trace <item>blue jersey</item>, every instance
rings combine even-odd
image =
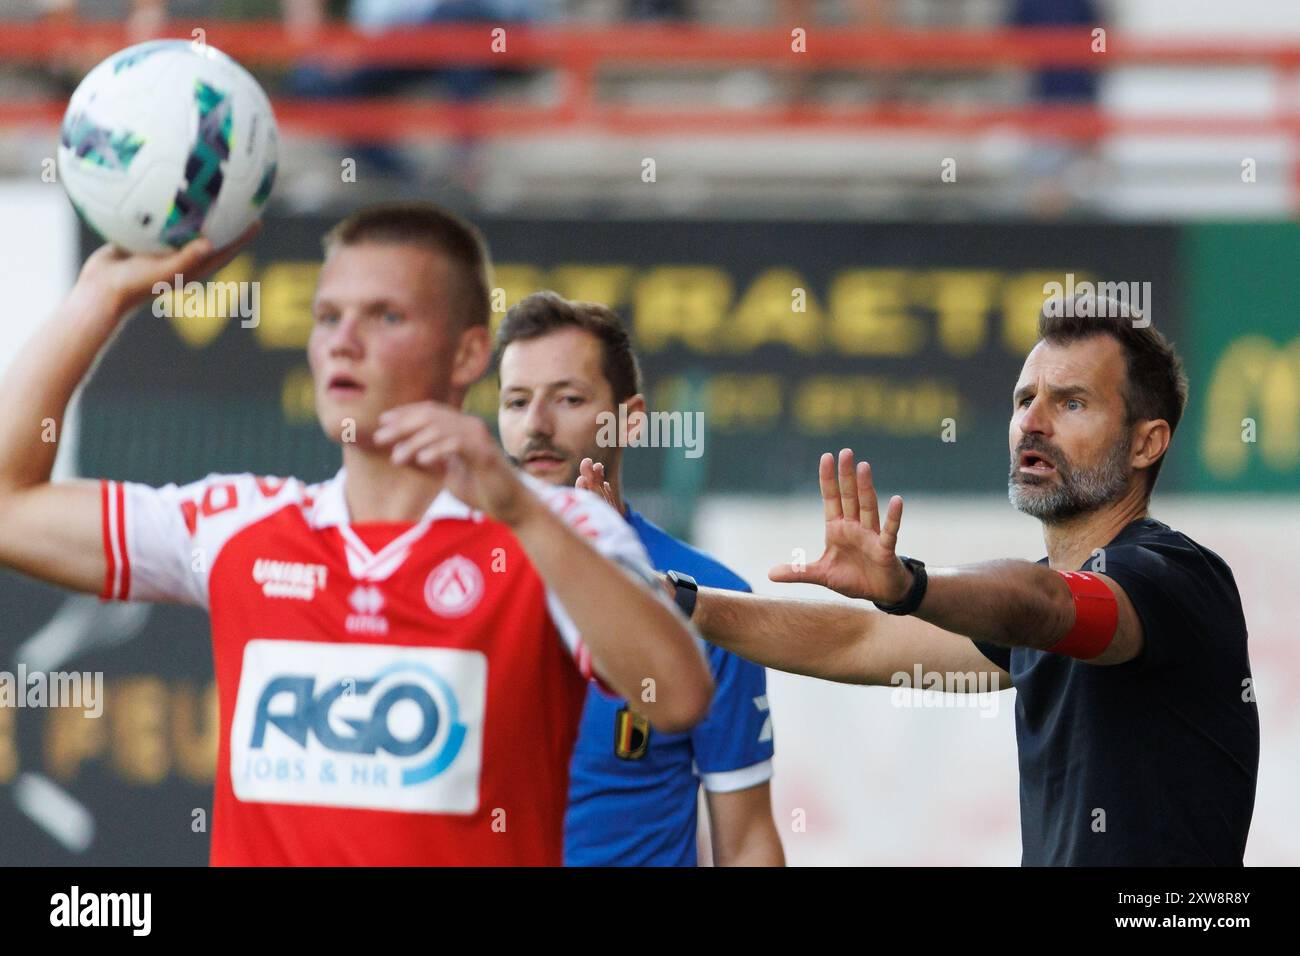
[[[715,696],[707,718],[687,733],[669,734],[650,729],[644,719],[632,713],[624,700],[607,694],[593,683],[589,688],[571,765],[570,800],[565,823],[565,864],[572,866],[626,865],[696,866],[697,802],[700,783],[710,792],[730,792],[754,786],[770,780],[773,737],[767,702],[765,669],[708,643],[706,649],[715,684]],[[748,584],[722,564],[674,538],[629,508],[627,519],[643,543],[656,570],[676,570],[692,575],[700,585],[749,592]]]

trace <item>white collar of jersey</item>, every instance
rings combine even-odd
[[[310,523],[315,529],[350,524],[345,495],[345,468],[340,468],[334,477],[320,485],[320,492],[316,495],[310,518]],[[420,520],[422,524],[445,518],[482,520],[482,513],[468,506],[447,489],[443,489],[435,498]]]
[[[322,485],[309,517],[309,524],[315,528],[338,527],[343,538],[350,571],[355,579],[384,580],[405,560],[413,543],[420,538],[434,521],[445,518],[481,521],[483,516],[445,488],[438,494],[418,523],[392,541],[378,552],[372,552],[350,526],[345,495],[345,469],[341,467],[334,477]]]

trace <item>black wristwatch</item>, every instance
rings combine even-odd
[[[924,563],[919,560],[899,555],[899,559],[913,575],[913,581],[909,590],[902,600],[896,604],[883,604],[879,602],[873,602],[878,609],[886,613],[896,615],[908,615],[914,613],[919,607],[925,595],[928,583],[928,579]]]
[[[670,570],[665,573],[667,578],[674,587],[674,600],[687,618],[691,618],[696,605],[698,594],[698,584],[692,576],[676,571]]]

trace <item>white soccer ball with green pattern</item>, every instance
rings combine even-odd
[[[236,238],[259,217],[274,182],[279,139],[270,101],[255,79],[237,62],[212,47],[181,40],[161,40],[138,44],[110,56],[86,76],[72,96],[61,128],[57,175],[82,220],[103,238],[131,252],[165,252],[203,235],[220,248]]]

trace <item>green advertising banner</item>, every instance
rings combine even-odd
[[[1173,449],[1185,489],[1224,492],[1300,492],[1300,224],[1210,224],[1186,228],[1181,249],[1186,337],[1182,348],[1191,385],[1190,404]]]

